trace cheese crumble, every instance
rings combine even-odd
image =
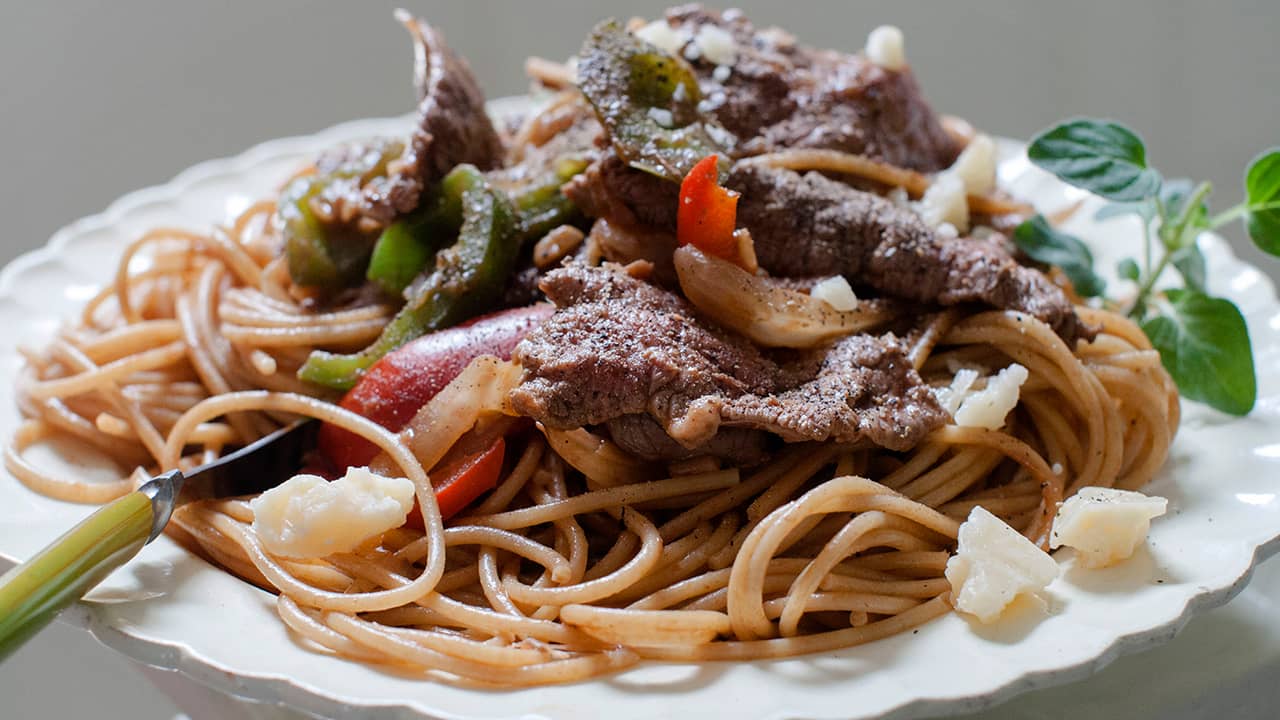
[[[899,28],[889,25],[884,25],[876,28],[869,33],[866,43],[865,51],[867,58],[877,65],[885,69],[893,71],[900,71],[905,69],[907,65],[905,56],[904,39],[903,33]]]
[[[732,36],[725,30],[717,26],[709,24],[703,24],[698,30],[693,39],[694,44],[698,49],[703,58],[719,66],[732,66],[736,58],[736,44]]]
[[[674,28],[665,20],[655,20],[636,30],[634,34],[642,40],[670,54],[678,55],[681,49],[690,39],[690,32],[684,28]]]
[[[1020,398],[1020,389],[1029,377],[1028,369],[1014,362],[994,376],[987,379],[985,387],[979,391],[973,388],[978,378],[978,372],[970,368],[957,368],[951,386],[935,388],[934,393],[940,403],[953,417],[957,426],[978,427],[995,430],[1004,426],[1007,415],[1017,404]]]
[[[1050,547],[1055,548],[1066,546],[1074,548],[1078,555],[1077,564],[1087,568],[1108,567],[1131,557],[1138,546],[1145,541],[1152,519],[1166,513],[1167,502],[1165,498],[1148,496],[1138,492],[1098,487],[1085,487],[1063,503],[1056,516],[1050,536]]]
[[[950,386],[935,388],[934,393],[940,405],[950,414],[954,417],[962,402],[970,395],[972,387],[979,377],[977,370],[969,368],[961,368],[954,371],[953,381]]]
[[[949,169],[960,177],[969,195],[987,195],[996,189],[997,149],[991,137],[980,133],[972,139]]]
[[[980,506],[975,506],[959,529],[957,553],[946,564],[945,576],[951,586],[951,601],[957,610],[974,616],[983,623],[994,622],[1019,595],[1040,593],[1058,576],[1058,565],[1051,557],[1004,522]]]
[[[938,174],[916,205],[916,209],[926,223],[932,227],[937,228],[944,224],[948,223],[961,233],[969,228],[969,213],[965,183],[957,172],[947,170]]]
[[[385,477],[364,468],[349,468],[345,476],[332,482],[311,474],[300,474],[262,494],[250,503],[254,514],[253,529],[267,551],[278,556],[294,558],[316,558],[353,550],[368,540],[403,524],[414,503],[415,486],[409,479]]]
[[[855,310],[858,305],[858,299],[848,282],[843,276],[836,275],[825,279],[814,285],[810,292],[811,297],[821,300],[837,311],[845,312]]]

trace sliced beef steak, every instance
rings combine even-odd
[[[759,264],[771,273],[790,277],[836,272],[893,297],[946,305],[974,302],[1025,312],[1044,321],[1069,342],[1085,334],[1065,293],[1038,270],[1021,266],[998,245],[966,238],[942,239],[916,215],[873,193],[862,192],[816,173],[801,174],[750,163],[738,163],[726,183],[742,195],[738,205],[738,223],[751,231]]]
[[[519,345],[512,357],[524,367],[523,383],[510,396],[516,410],[554,428],[569,429],[647,413],[674,441],[687,448],[700,448],[713,440],[722,427],[752,428],[775,433],[789,440],[832,440],[840,442],[867,442],[897,450],[912,448],[929,431],[945,423],[948,418],[909,363],[901,346],[893,337],[851,336],[828,349],[805,354],[782,363],[773,360],[746,340],[700,321],[684,299],[613,268],[572,267],[555,270],[544,279],[542,288],[559,310]],[[635,443],[653,443],[641,436]]]
[[[737,10],[716,13],[695,5],[673,9],[667,13],[667,22],[695,39],[704,25],[721,29],[733,39],[733,63],[723,68],[700,52],[696,40],[682,52],[698,74],[706,110],[739,138],[738,156],[784,148],[821,148],[863,154],[900,166],[928,172],[947,168],[960,151],[922,94],[911,70],[889,71],[859,55],[799,46],[789,34],[775,29],[758,30]]]
[[[705,25],[725,31],[733,40],[734,60],[724,67],[702,55],[697,40],[689,40],[680,51],[696,71],[703,100],[698,107],[737,137],[728,154],[740,157],[789,148],[821,148],[866,155],[900,166],[926,172],[945,169],[960,152],[923,96],[911,70],[889,71],[859,56],[798,46],[789,35],[777,29],[758,30],[737,10],[721,14],[693,5],[669,10],[665,21],[693,39]],[[665,230],[675,230],[677,186],[627,165],[609,151],[566,191],[588,215]]]
[[[780,369],[745,339],[699,324],[685,300],[617,270],[574,266],[551,271],[543,280],[542,289],[559,309],[540,329],[523,340],[513,357],[524,366],[525,380],[511,395],[517,411],[561,430],[597,424],[622,416],[649,413],[674,436],[697,446],[715,433],[715,425],[708,429],[681,426],[690,401],[698,397],[769,393],[776,385]]]
[[[415,55],[415,83],[419,98],[417,123],[404,153],[387,174],[373,179],[352,191],[343,201],[350,214],[358,215],[366,227],[381,227],[416,208],[423,192],[460,163],[470,163],[484,170],[500,166],[503,153],[502,143],[485,110],[485,99],[468,64],[447,45],[441,33],[423,21],[405,15],[400,18],[413,36]]]
[[[719,416],[725,425],[764,428],[788,441],[836,439],[847,442],[864,438],[879,446],[897,450],[912,448],[927,431],[945,423],[948,416],[937,404],[933,394],[917,375],[900,344],[873,335],[854,335],[840,341],[825,353],[819,370],[813,379],[771,396],[745,395],[717,402]]]
[[[607,426],[614,442],[627,452],[642,459],[660,461],[675,461],[701,456],[710,456],[718,458],[737,466],[749,466],[758,464],[768,458],[766,436],[763,431],[747,428],[723,427],[704,444],[695,448],[688,448],[672,439],[661,426],[651,416],[638,414],[619,417],[609,421]]]
[[[630,167],[611,149],[606,149],[600,158],[566,185],[563,191],[587,216],[607,219],[617,224],[671,232],[675,232],[679,190],[677,184]]]

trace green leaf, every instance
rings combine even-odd
[[[1142,328],[1160,354],[1162,362],[1173,378],[1184,397],[1203,402],[1221,411],[1234,415],[1246,415],[1256,402],[1256,381],[1250,341],[1244,318],[1234,304],[1225,299],[1211,297],[1195,291],[1174,289],[1165,293],[1174,314],[1154,316],[1142,323]]]
[[[1245,216],[1246,229],[1254,243],[1262,250],[1274,256],[1280,256],[1280,207],[1273,206],[1262,208],[1257,206],[1280,204],[1280,146],[1264,152],[1252,161],[1245,174],[1245,187],[1248,205],[1251,209]]]
[[[1116,272],[1120,278],[1137,282],[1140,277],[1140,270],[1136,261],[1132,258],[1125,258],[1117,263]]]
[[[1202,252],[1197,244],[1193,242],[1171,253],[1171,262],[1183,278],[1188,288],[1200,292],[1205,292],[1206,276],[1207,276],[1205,259]]]
[[[1160,189],[1160,175],[1146,164],[1144,144],[1130,129],[1113,122],[1086,118],[1077,118],[1065,122],[1040,133],[1028,147],[1028,157],[1034,163],[1068,183],[1114,201],[1140,201],[1153,195]]]
[[[1014,233],[1014,241],[1021,250],[1034,260],[1059,267],[1072,282],[1077,293],[1086,297],[1099,296],[1103,291],[1106,283],[1093,272],[1093,258],[1088,248],[1078,238],[1054,229],[1042,215],[1037,215],[1018,226]]]

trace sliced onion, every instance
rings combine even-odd
[[[631,456],[609,440],[594,434],[584,428],[566,431],[552,429],[539,425],[552,449],[571,466],[584,474],[592,488],[606,488],[643,482],[661,477],[652,465]]]
[[[703,313],[718,323],[745,336],[760,345],[772,347],[807,348],[820,345],[835,339],[882,325],[897,316],[889,302],[877,300],[865,300],[852,311],[837,311],[825,302],[782,285],[777,280],[748,273],[731,262],[705,254],[691,246],[684,246],[674,253],[675,266],[684,295]]]
[[[419,410],[400,435],[423,466],[429,468],[435,466],[461,436],[472,428],[481,417],[498,413],[511,414],[507,401],[508,394],[520,382],[521,370],[518,365],[487,355],[476,358],[456,377]]]

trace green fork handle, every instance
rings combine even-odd
[[[87,593],[110,573],[130,560],[153,537],[156,521],[151,495],[136,490],[99,509],[29,560],[15,567],[0,577],[0,662],[6,658],[53,619],[64,608]]]

